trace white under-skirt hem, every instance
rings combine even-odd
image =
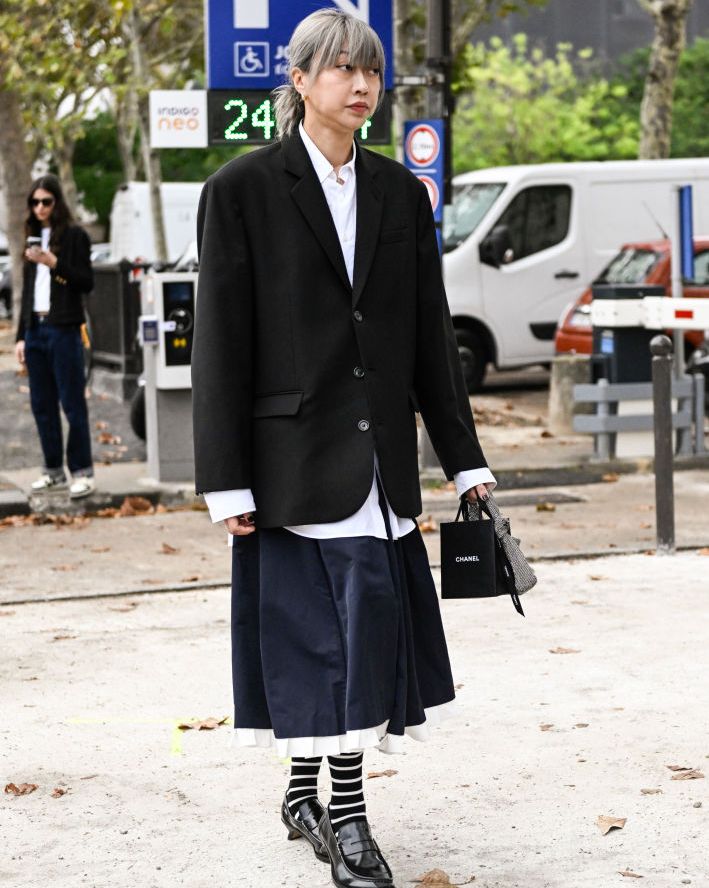
[[[388,719],[379,726],[349,731],[341,735],[287,738],[276,738],[272,729],[246,728],[235,728],[230,732],[229,745],[233,747],[242,747],[253,746],[265,748],[273,747],[280,758],[296,757],[311,757],[323,755],[336,755],[366,748],[375,748],[382,752],[391,754],[403,752],[403,735],[395,735],[387,733]],[[462,709],[455,699],[446,703],[424,709],[425,721],[419,725],[405,726],[405,734],[418,741],[424,741],[430,738],[430,728],[435,726],[447,718],[462,715]]]

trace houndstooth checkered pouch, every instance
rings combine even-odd
[[[493,496],[489,494],[488,499],[470,503],[463,496],[455,521],[441,524],[441,550],[442,598],[463,597],[492,597],[509,594],[517,612],[525,616],[518,596],[533,588],[537,579],[519,546],[520,540],[511,535],[509,519],[502,515]],[[466,542],[477,544],[484,540],[486,545],[478,547],[484,552],[481,562],[472,561],[474,565],[492,561],[492,566],[477,573],[470,569],[467,559],[462,561],[461,553],[466,547]],[[458,521],[462,513],[463,521]]]

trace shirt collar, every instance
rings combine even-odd
[[[321,184],[333,173],[333,166],[323,154],[305,130],[302,121],[299,124],[299,130],[301,137],[315,170],[318,179]],[[342,176],[342,171],[349,170],[349,175],[355,175],[356,143],[353,138],[353,148],[352,157],[350,161],[341,167],[340,175]]]

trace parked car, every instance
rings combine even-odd
[[[709,230],[709,159],[682,159],[540,164],[483,169],[454,177],[451,207],[446,207],[443,228],[444,255],[443,264],[446,289],[468,387],[472,391],[481,385],[488,362],[505,369],[550,361],[553,356],[555,329],[563,307],[580,296],[589,280],[595,279],[625,241],[656,238],[661,231],[669,229],[676,207],[674,187],[692,183],[696,230]]]
[[[626,243],[595,280],[593,284],[651,284],[665,286],[666,295],[671,295],[671,245],[667,239]],[[592,329],[590,316],[592,296],[592,290],[589,286],[580,296],[566,307],[559,321],[555,336],[555,349],[557,354],[592,354]],[[684,284],[683,295],[687,297],[709,297],[709,237],[694,238],[694,269],[693,280]],[[703,331],[686,331],[688,350],[698,347],[703,339]]]

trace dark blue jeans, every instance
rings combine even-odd
[[[79,326],[55,326],[43,321],[35,320],[25,334],[25,357],[29,378],[31,408],[36,422],[44,457],[45,471],[54,477],[64,476],[62,428],[59,409],[60,402],[69,424],[69,432],[66,451],[68,469],[73,476],[93,475],[93,470],[88,412],[85,396],[85,377],[81,336]]]

